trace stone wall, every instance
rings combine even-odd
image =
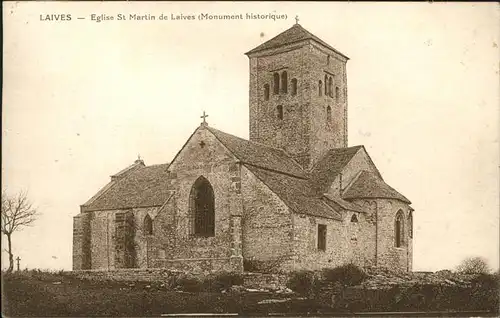
[[[242,190],[244,194],[243,201],[244,208],[243,229],[243,256],[245,260],[270,261],[289,259],[292,253],[292,246],[291,242],[292,232],[292,223],[291,214],[287,206],[280,200],[278,196],[274,193],[253,174],[246,168],[242,166]]]
[[[335,178],[327,192],[333,196],[341,196],[341,189],[343,190],[347,188],[354,180],[361,170],[366,170],[377,174],[377,171],[375,167],[370,161],[368,155],[364,149],[360,149],[352,158]]]
[[[285,270],[299,270],[304,269],[315,270],[325,268],[336,267],[348,261],[348,256],[347,234],[344,226],[341,221],[319,217],[300,214],[293,214],[293,230],[294,256],[293,260],[284,265]],[[326,251],[318,250],[318,224],[326,225],[327,229],[326,242]]]
[[[332,54],[332,52],[313,42],[307,49],[308,53],[306,59],[307,70],[305,79],[309,82],[310,88],[308,92],[311,104],[310,110],[311,128],[310,144],[311,154],[311,160],[313,163],[324,154],[325,151],[332,148],[347,147],[347,96],[345,95],[347,87],[347,80],[345,71],[346,59],[338,54]],[[333,78],[333,97],[328,96],[325,92],[325,75]],[[331,106],[331,121],[327,120],[327,106]],[[335,97],[335,87],[339,87],[340,93],[339,98]],[[319,81],[322,80],[322,92],[320,96],[319,92]]]
[[[81,213],[73,218],[73,270],[91,269],[90,236],[90,219],[89,214]]]
[[[145,231],[144,221],[147,214],[153,221],[153,233],[160,234],[157,236],[163,236],[171,233],[157,233],[160,229],[161,225],[156,218],[158,211],[161,207],[146,207],[144,208],[136,208],[132,209],[134,216],[135,228],[134,245],[136,258],[135,267],[140,268],[145,268],[149,267],[149,261],[152,256],[151,254],[152,236],[148,235]]]
[[[122,211],[118,211],[114,213],[114,243],[113,245],[115,250],[114,255],[114,268],[135,268],[137,261],[135,242],[134,242],[136,230],[136,225],[134,217],[134,213],[132,209]],[[98,268],[97,266],[93,267],[94,268]],[[92,236],[96,238],[96,235]],[[109,245],[103,245],[106,247]]]
[[[345,64],[347,60],[339,54],[311,41],[304,41],[250,55],[250,140],[260,142],[275,147],[282,148],[289,153],[303,166],[307,167],[323,154],[325,150],[335,147],[347,147],[347,81]],[[323,89],[320,97],[318,85],[319,80],[324,81],[325,74],[332,75],[335,79],[333,91],[337,85],[340,91],[339,98],[326,96]],[[273,74],[277,73],[281,75],[284,70],[288,74],[288,93],[273,94]],[[297,79],[297,94],[293,95],[291,89],[291,79]],[[283,120],[277,118],[277,105],[283,106]],[[267,83],[270,88],[269,101],[264,98],[264,87]],[[331,106],[332,120],[327,123],[326,108]]]
[[[303,59],[305,47],[296,46],[288,49],[274,50],[265,56],[251,58],[250,65],[250,140],[263,143],[273,147],[282,148],[299,161],[308,161],[308,152],[310,128],[309,123],[309,103],[306,97],[308,83],[303,80],[304,76]],[[288,93],[282,93],[274,94],[273,89],[273,74],[277,73],[281,75],[284,70],[288,74]],[[291,81],[295,77],[298,82],[298,92],[295,96],[290,93]],[[266,101],[264,97],[264,84],[270,85],[270,98]],[[283,120],[279,119],[277,115],[277,105],[283,106]]]
[[[87,212],[82,213],[74,219],[74,269],[148,268],[162,265],[168,268],[182,268],[182,263],[205,270],[209,264],[218,269],[243,271],[242,252],[242,202],[240,165],[231,153],[205,127],[200,127],[181,151],[170,167],[171,181],[171,188],[175,190],[169,200],[161,207],[132,208],[134,209]],[[200,237],[193,235],[193,216],[189,203],[192,186],[199,176],[205,177],[213,187],[215,199],[215,237]],[[144,232],[144,219],[148,214],[153,221],[153,234],[149,235]],[[83,229],[88,222],[87,232]],[[83,256],[86,250],[89,256]]]
[[[115,233],[116,229],[115,222],[115,214],[118,210],[111,210],[105,211],[84,212],[90,219],[90,227],[89,238],[90,242],[91,264],[91,269],[103,269],[114,268],[116,259],[115,250],[116,243],[115,238]]]
[[[202,126],[193,135],[171,164],[169,168],[171,179],[171,188],[176,190],[172,200],[159,211],[154,221],[154,235],[150,238],[151,242],[149,253],[152,262],[150,266],[157,264],[166,264],[171,261],[181,260],[213,259],[214,261],[222,259],[231,259],[230,266],[242,269],[241,244],[241,228],[242,204],[240,166],[236,159],[216,138],[211,132]],[[215,198],[215,237],[199,237],[193,234],[193,213],[190,209],[190,196],[193,185],[201,175],[209,181],[213,189]]]
[[[374,207],[374,205],[370,205],[370,201],[365,201],[359,200],[358,204],[363,207],[368,212],[366,213],[345,212],[344,225],[348,234],[347,238],[349,249],[349,259],[355,264],[362,267],[375,266],[375,260],[376,250],[375,246],[376,238],[376,217]],[[353,215],[357,218],[358,222],[352,222]]]
[[[377,251],[377,264],[379,267],[392,268],[397,268],[406,271],[411,271],[412,267],[412,240],[409,235],[408,230],[408,220],[409,206],[401,201],[393,200],[378,199],[376,200],[378,211],[378,228]],[[399,210],[403,211],[404,218],[403,235],[403,245],[400,247],[396,247],[395,242],[395,220],[396,214]]]

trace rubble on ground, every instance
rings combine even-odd
[[[361,286],[368,289],[390,288],[394,286],[407,287],[415,285],[436,285],[447,286],[470,287],[474,275],[469,275],[454,273],[448,270],[444,270],[435,272],[398,272],[381,269],[367,269],[367,279],[362,282]]]

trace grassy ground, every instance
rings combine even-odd
[[[485,311],[498,315],[499,300],[498,293],[500,278],[496,275],[482,275],[471,280],[464,286],[459,286],[448,277],[448,285],[433,283],[416,283],[410,278],[390,287],[373,289],[359,285],[344,290],[339,294],[332,294],[319,285],[307,284],[306,276],[301,275],[292,289],[298,291],[302,289],[311,299],[291,293],[251,292],[236,288],[231,289],[226,292],[216,291],[216,281],[212,281],[208,284],[193,284],[186,281],[181,285],[178,281],[174,284],[160,282],[150,283],[83,280],[66,273],[52,273],[35,270],[2,275],[2,314],[7,317],[50,316],[79,317],[102,316],[125,317],[159,316],[163,314],[194,313],[236,313],[243,316],[266,316],[272,312],[297,316],[308,313],[316,315],[335,312],[339,314],[354,313],[359,316],[363,312],[447,311],[451,310],[468,311]],[[370,277],[365,283],[374,283]],[[184,291],[176,291],[175,288],[184,288]],[[405,287],[407,282],[414,282]]]
[[[207,292],[191,293],[167,290],[158,285],[143,283],[107,282],[88,281],[56,274],[32,275],[13,274],[3,276],[2,309],[3,316],[11,317],[20,316],[68,316],[73,317],[104,316],[157,316],[170,313],[226,313],[253,314],[279,312],[322,312],[322,307],[310,300],[302,299],[296,296],[258,292],[234,293]],[[283,302],[266,304],[257,304],[261,301],[272,299],[284,300],[288,298],[292,299]]]

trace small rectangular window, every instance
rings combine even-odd
[[[327,230],[327,226],[323,224],[318,224],[318,247],[317,245],[318,250],[326,251],[326,246]]]

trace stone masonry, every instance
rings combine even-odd
[[[80,212],[73,220],[73,269],[97,276],[129,277],[128,272],[147,276],[148,281],[161,271],[182,271],[200,275],[220,271],[243,272],[246,268],[280,272],[308,269],[332,268],[349,262],[362,267],[381,267],[406,271],[412,271],[412,202],[386,183],[364,146],[348,146],[347,115],[347,57],[296,23],[289,29],[246,53],[249,60],[249,120],[250,140],[237,137],[210,127],[204,118],[170,163],[147,166],[141,159],[112,176],[110,182],[79,208]]]

